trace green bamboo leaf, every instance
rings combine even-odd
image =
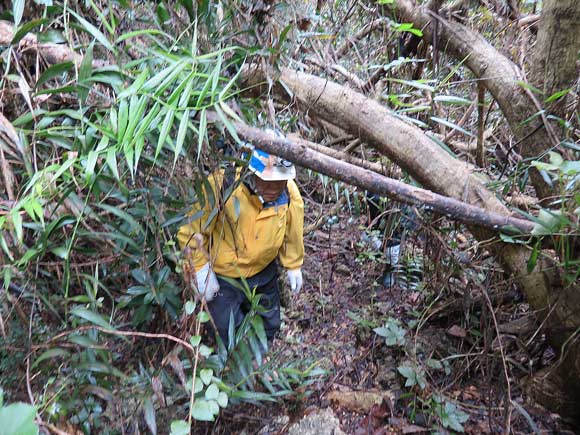
[[[87,370],[96,373],[111,375],[124,379],[127,377],[117,369],[111,365],[102,363],[94,362],[88,362],[86,363],[81,363],[75,367],[81,370]]]
[[[434,99],[435,102],[452,105],[469,105],[473,102],[472,101],[468,99],[456,96],[448,95],[437,95]]]
[[[144,148],[145,143],[145,139],[144,136],[137,136],[135,142],[134,164],[134,167],[133,172],[136,173],[141,154]]]
[[[200,116],[200,121],[198,133],[197,161],[199,162],[200,157],[202,153],[202,148],[204,139],[206,135],[207,120],[206,111],[205,109],[201,111]]]
[[[135,94],[140,90],[148,77],[149,73],[148,69],[144,69],[134,81],[131,85],[118,95],[118,99],[126,98]]]
[[[19,241],[21,245],[23,241],[23,234],[22,217],[19,212],[18,210],[14,209],[10,214],[12,222],[16,235],[18,241]]]
[[[19,25],[22,19],[24,10],[25,2],[24,0],[13,0],[13,11],[14,23],[17,27]]]
[[[432,92],[436,89],[434,87],[427,84],[422,80],[416,80],[412,81],[399,79],[392,78],[388,80],[398,83],[410,86],[421,90],[425,90],[431,92]]]
[[[174,68],[170,73],[155,89],[154,95],[158,96],[162,94],[178,77],[187,65],[187,61],[181,61],[174,65],[176,66]]]
[[[153,76],[143,85],[143,89],[150,91],[155,90],[159,86],[162,81],[166,79],[169,74],[174,70],[174,65],[170,65]]]
[[[174,160],[174,168],[180,154],[182,150],[187,130],[189,122],[189,116],[190,110],[185,110],[182,115],[182,119],[181,119],[179,127],[174,151],[175,155]]]
[[[116,179],[119,180],[119,176],[118,167],[117,163],[116,150],[111,148],[107,152],[106,161],[107,165],[110,169]]]
[[[146,131],[150,129],[153,122],[160,110],[161,106],[160,102],[156,102],[153,107],[149,110],[147,114],[143,120],[139,125],[139,127],[134,136],[136,137],[140,137],[144,135]]]
[[[143,227],[130,215],[126,212],[119,208],[118,207],[105,204],[94,204],[99,208],[118,217],[126,222],[129,226],[131,228],[135,231],[143,234],[144,232]]]
[[[69,11],[78,21],[82,26],[87,33],[91,34],[94,38],[106,48],[112,52],[116,51],[114,47],[101,31],[78,14],[74,10],[69,9]]]
[[[215,105],[214,108],[220,119],[221,120],[231,136],[234,138],[237,143],[241,142],[241,141],[234,126],[229,119],[225,116],[223,112],[220,108],[219,105]]]
[[[148,36],[157,35],[165,36],[168,39],[173,39],[173,37],[166,33],[160,30],[156,29],[145,29],[143,30],[139,30],[128,32],[120,36],[115,42],[116,45],[126,40],[139,36],[144,35]]]
[[[43,18],[44,19],[38,19],[30,21],[25,24],[18,29],[15,34],[11,41],[11,45],[17,45],[27,33],[28,33],[34,28],[44,24],[48,23],[48,20]]]
[[[171,127],[173,124],[175,113],[174,109],[167,110],[161,129],[156,149],[155,154],[155,158],[156,160],[161,150],[164,145]]]
[[[117,134],[117,142],[122,143],[125,132],[127,125],[129,110],[128,104],[126,99],[122,99],[119,105],[118,111]]]
[[[455,130],[459,131],[464,134],[470,137],[474,137],[475,136],[471,133],[467,131],[458,125],[444,119],[436,117],[430,117],[431,120]]]
[[[87,158],[87,162],[85,170],[85,180],[88,182],[93,178],[94,174],[94,170],[97,160],[99,154],[96,150],[91,150],[88,155]]]
[[[140,97],[132,96],[130,100],[129,111],[129,116],[127,128],[124,135],[124,141],[131,143],[135,142],[136,137],[135,137],[134,133],[137,126],[142,120],[145,110],[149,100],[149,96],[144,95]]]
[[[216,95],[216,91],[219,83],[221,69],[222,63],[222,57],[220,54],[217,59],[217,62],[215,67],[213,76],[212,81],[212,105],[214,102],[214,96]]]
[[[44,84],[50,80],[63,74],[68,71],[74,66],[74,62],[65,62],[53,65],[46,69],[40,76],[33,89],[37,89]]]

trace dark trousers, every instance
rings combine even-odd
[[[220,336],[227,348],[228,345],[228,333],[231,312],[233,314],[234,326],[238,328],[251,307],[250,302],[240,288],[233,285],[218,275],[220,290],[213,300],[208,303],[208,307],[218,330]],[[263,307],[266,311],[261,313],[267,338],[272,339],[280,328],[280,301],[277,266],[274,261],[261,272],[246,280],[250,289],[256,288],[256,293],[261,294],[259,305]],[[243,285],[240,279],[235,279],[239,286]]]

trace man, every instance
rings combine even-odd
[[[188,247],[195,270],[197,289],[208,303],[208,307],[220,336],[227,347],[229,322],[232,314],[236,328],[240,325],[246,312],[246,297],[240,289],[223,278],[231,278],[240,282],[243,277],[251,288],[261,294],[260,305],[266,309],[262,316],[267,337],[272,339],[280,327],[280,298],[278,284],[278,270],[276,260],[285,268],[292,291],[296,293],[302,288],[302,268],[304,253],[303,233],[304,203],[294,179],[296,174],[295,167],[289,162],[254,148],[249,164],[250,173],[233,191],[222,208],[218,206],[219,197],[236,183],[228,178],[240,177],[241,172],[229,174],[222,170],[211,175],[208,180],[213,191],[215,207],[211,207],[207,191],[205,204],[196,203],[193,207],[191,222],[181,227],[178,232],[178,240],[182,249]],[[201,248],[196,245],[195,238],[200,239]]]

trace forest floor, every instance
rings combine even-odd
[[[272,345],[272,357],[284,361],[295,359],[318,363],[327,373],[323,380],[276,404],[267,403],[259,406],[244,404],[228,408],[214,425],[199,425],[195,433],[285,434],[345,433],[358,435],[367,434],[456,433],[452,424],[465,413],[464,433],[506,433],[506,402],[505,373],[497,346],[485,352],[478,340],[482,331],[466,329],[461,309],[444,313],[437,307],[448,307],[449,303],[437,298],[428,282],[436,282],[426,273],[421,284],[410,289],[404,281],[388,289],[378,284],[383,268],[380,262],[371,260],[361,241],[366,219],[341,216],[337,224],[314,231],[306,237],[305,286],[283,312],[283,324],[280,336]],[[559,417],[529,402],[522,387],[522,378],[509,367],[511,391],[510,424],[512,433],[567,433]],[[442,362],[445,367],[426,368],[423,389],[418,386],[405,387],[405,380],[398,371],[399,366],[424,358],[427,353]],[[384,325],[387,318],[398,319],[404,327],[418,319],[422,327],[407,331],[406,346],[390,347],[372,328]],[[295,427],[298,421],[326,409],[320,431],[315,425],[305,430]],[[411,235],[406,244],[407,255],[421,251],[421,241]],[[435,401],[438,396],[445,397],[452,407],[446,409]],[[519,356],[515,353],[504,358],[515,360]],[[446,421],[449,427],[443,427],[441,421]],[[331,214],[330,206],[323,212]]]

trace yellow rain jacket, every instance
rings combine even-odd
[[[286,188],[288,201],[278,205],[265,208],[257,195],[253,194],[245,184],[241,183],[233,192],[223,208],[205,229],[203,228],[212,212],[213,208],[207,198],[203,207],[199,202],[194,204],[190,216],[202,216],[180,227],[177,237],[182,250],[187,246],[191,248],[193,263],[197,271],[207,263],[206,255],[198,250],[192,236],[196,233],[201,233],[204,237],[204,248],[209,254],[216,274],[234,278],[251,277],[262,271],[277,257],[284,268],[292,270],[302,267],[304,253],[303,232],[304,204],[297,185],[293,180],[289,180]],[[224,176],[224,170],[212,174],[208,179],[216,197],[220,191]]]

